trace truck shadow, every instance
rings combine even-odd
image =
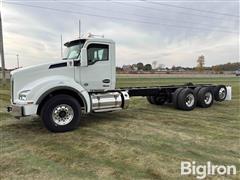
[[[91,126],[91,124],[96,123],[104,123],[110,121],[108,122],[117,121],[124,121],[124,118],[131,118],[132,116],[128,114],[123,112],[124,111],[116,111],[114,112],[110,112],[96,113],[92,113],[82,117],[82,120],[80,122],[80,127],[83,126]]]
[[[3,120],[8,122],[0,128],[2,130],[0,131],[13,132],[17,133],[26,134],[33,133],[37,135],[38,134],[49,133],[49,132],[45,127],[40,117],[36,116],[37,117],[28,117],[20,119],[21,120],[14,119],[14,117],[9,117],[9,123],[7,118],[6,120]],[[100,113],[86,115],[82,116],[81,119],[79,126],[77,127],[75,131],[78,129],[81,129],[81,127],[85,127],[92,126],[92,124],[109,122],[114,121],[124,121],[124,118],[127,118],[132,117],[122,112],[118,111],[114,112]]]
[[[98,113],[92,113],[87,115],[83,115],[81,118],[79,126],[74,130],[76,131],[81,130],[81,127],[93,127],[97,124],[109,122],[109,123],[118,121],[119,122],[126,122],[132,119],[136,119],[139,115],[139,114],[144,112],[148,114],[151,114],[156,111],[156,108],[159,108],[159,111],[179,111],[175,109],[174,108],[172,104],[166,104],[163,106],[159,106],[148,104],[147,106],[134,108],[133,106],[128,109],[121,111],[106,112]],[[23,118],[20,120],[16,120],[12,118],[14,117],[9,117],[11,122],[4,125],[1,129],[9,132],[14,131],[18,133],[18,132],[24,134],[32,133],[37,134],[50,133],[45,127],[40,117],[38,116],[34,116],[36,117],[29,117]],[[7,118],[6,121],[8,121]]]

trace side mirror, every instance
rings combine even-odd
[[[81,66],[88,66],[87,55],[87,49],[86,48],[82,48],[81,51],[80,58],[81,56]]]

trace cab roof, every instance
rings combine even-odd
[[[87,41],[100,42],[114,43],[114,41],[110,39],[102,38],[88,37],[86,38],[80,38],[69,41],[64,44],[64,46],[68,46],[68,45],[78,41],[82,41],[84,44],[86,40]]]

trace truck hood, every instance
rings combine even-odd
[[[61,66],[62,68],[65,67],[65,68],[69,65],[67,64],[71,61],[54,61],[56,62],[52,62],[41,64],[35,65],[22,68],[21,68],[11,71],[11,73],[10,73],[12,77],[20,75],[23,75],[28,74],[29,76],[29,73],[35,73],[33,74],[38,73],[44,71],[48,71],[50,69],[54,69],[54,66],[56,69],[58,65],[59,69]]]
[[[31,88],[30,83],[32,83],[39,80],[47,77],[60,76],[68,77],[69,78],[74,79],[74,67],[73,62],[74,61],[71,60],[67,61],[60,61],[42,64],[18,69],[11,72],[11,80],[13,85],[14,83],[13,91],[15,92],[12,92],[16,99],[17,94],[21,91],[26,90],[26,86],[27,88]]]

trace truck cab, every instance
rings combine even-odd
[[[98,112],[118,110],[127,107],[129,97],[126,91],[115,91],[116,78],[115,63],[115,44],[112,40],[104,38],[97,38],[90,36],[89,37],[70,41],[65,43],[65,54],[63,60],[56,62],[52,62],[34,66],[19,69],[11,72],[11,100],[12,106],[8,108],[17,117],[33,115],[39,115],[45,120],[47,128],[52,131],[62,131],[69,130],[76,126],[76,124],[71,125],[74,119],[80,119],[81,114],[87,114],[93,112]],[[56,109],[50,107],[53,104],[59,100],[64,102],[58,105]],[[71,124],[67,127],[61,124],[65,122],[64,124]],[[69,104],[74,103],[72,108]],[[51,108],[52,112],[48,112]]]
[[[115,65],[115,44],[112,40],[101,38],[91,38],[87,39],[79,39],[75,40],[65,43],[66,49],[64,60],[69,61],[73,61],[74,66],[75,80],[78,83],[85,89],[89,92],[99,91],[103,91],[113,89],[115,89],[116,78]]]

